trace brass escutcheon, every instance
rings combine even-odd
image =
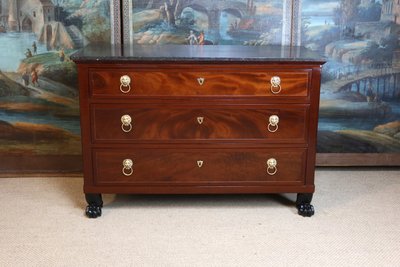
[[[200,169],[203,165],[203,161],[202,160],[198,160],[197,163],[197,164]]]
[[[204,117],[197,117],[197,122],[200,124],[202,124],[204,120]]]
[[[201,85],[202,86],[204,84],[205,80],[206,79],[202,77],[198,77],[200,78],[197,78],[197,80],[200,86]]]

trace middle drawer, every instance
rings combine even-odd
[[[212,140],[256,139],[260,141],[264,140],[270,143],[305,143],[307,139],[308,110],[309,106],[305,104],[292,105],[285,107],[277,105],[233,105],[227,106],[221,105],[196,107],[192,106],[183,106],[124,104],[91,104],[91,119],[92,135],[94,142],[119,142],[123,143],[141,141],[155,142],[159,141]]]

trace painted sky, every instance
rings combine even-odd
[[[327,15],[332,14],[334,9],[339,6],[340,0],[302,0],[302,13],[306,15]],[[375,1],[380,3],[383,1],[379,0]]]
[[[302,3],[302,13],[305,14],[313,14],[317,13],[321,15],[323,15],[332,14],[334,9],[338,6],[340,1],[338,0],[303,0]]]
[[[278,6],[270,4],[261,4],[257,5],[257,15],[273,15],[282,14],[283,8],[282,3]]]

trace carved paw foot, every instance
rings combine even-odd
[[[315,213],[313,205],[312,205],[309,203],[302,203],[297,205],[298,213],[300,215],[304,217],[311,217]]]
[[[88,204],[88,205],[85,212],[88,218],[95,218],[100,217],[102,213],[101,208],[103,207],[103,203],[101,194],[95,194],[87,193],[89,194],[85,194],[85,198]]]
[[[100,217],[102,213],[101,206],[96,205],[92,204],[89,204],[86,208],[86,213],[87,217],[91,218],[95,218]]]

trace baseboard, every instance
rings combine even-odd
[[[316,164],[318,166],[400,166],[400,153],[317,153]]]

